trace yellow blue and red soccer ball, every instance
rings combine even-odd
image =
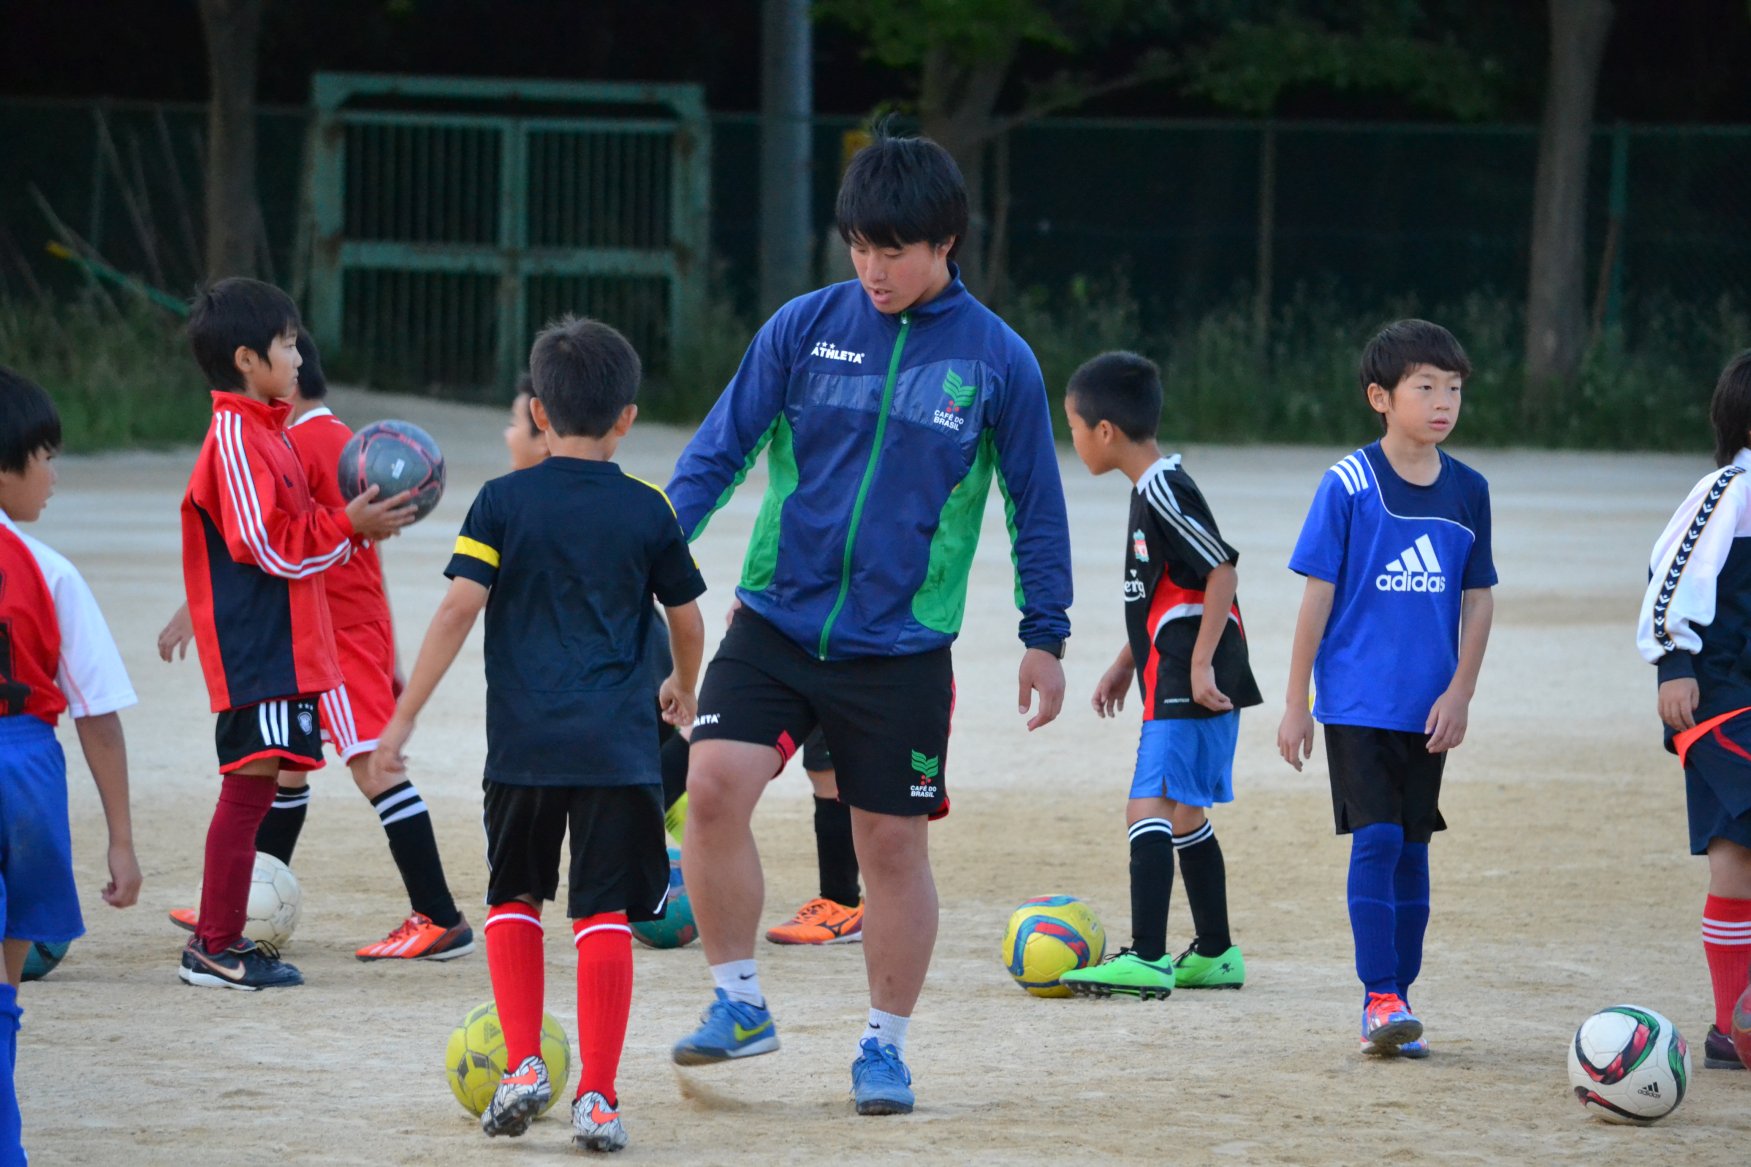
[[[678,848],[671,846],[668,850],[670,862],[670,874],[665,913],[661,919],[637,922],[630,925],[633,937],[650,948],[666,949],[682,947],[692,942],[699,935],[683,880],[681,854]]]
[[[1043,896],[1026,901],[1011,915],[999,955],[1009,973],[1024,990],[1039,997],[1071,997],[1072,991],[1058,980],[1064,972],[1097,964],[1105,957],[1106,939],[1104,928],[1086,903],[1071,896]]]
[[[495,1004],[487,1002],[471,1010],[450,1036],[445,1055],[446,1078],[458,1102],[472,1115],[479,1116],[490,1102],[501,1079],[507,1071],[505,1043]],[[552,1015],[544,1012],[542,1020],[541,1057],[547,1068],[553,1092],[543,1114],[564,1094],[571,1063],[569,1040],[562,1026]]]

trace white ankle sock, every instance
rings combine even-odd
[[[874,1038],[880,1044],[892,1044],[900,1055],[904,1054],[910,1018],[887,1013],[871,1008],[869,1012],[865,1031],[860,1035],[859,1044],[865,1039]]]
[[[744,959],[710,966],[717,989],[722,989],[730,1000],[757,1006],[764,1006],[764,1000],[758,977],[755,959]]]

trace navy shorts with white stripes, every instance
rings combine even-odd
[[[318,713],[318,697],[313,696],[271,700],[220,712],[217,716],[215,739],[221,773],[232,773],[255,761],[274,758],[283,770],[308,771],[319,769],[324,765]]]

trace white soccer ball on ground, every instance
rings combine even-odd
[[[1677,1108],[1686,1094],[1691,1072],[1691,1061],[1686,1041],[1666,1016],[1634,1005],[1617,1005],[1598,1012],[1582,1023],[1570,1044],[1568,1055],[1569,1075],[1574,1094],[1586,1111],[1607,1122],[1644,1124],[1658,1120]]]

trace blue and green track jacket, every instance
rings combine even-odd
[[[1037,646],[1068,637],[1072,579],[1066,511],[1042,374],[1030,349],[1002,320],[970,295],[956,274],[947,288],[927,303],[891,317],[876,310],[856,280],[829,286],[789,302],[757,333],[735,376],[684,451],[667,491],[689,540],[696,539],[765,449],[769,481],[747,552],[737,594],[741,601],[819,659],[909,655],[951,644],[962,624],[968,579],[992,478],[1003,493],[1012,545],[1022,643]]]

